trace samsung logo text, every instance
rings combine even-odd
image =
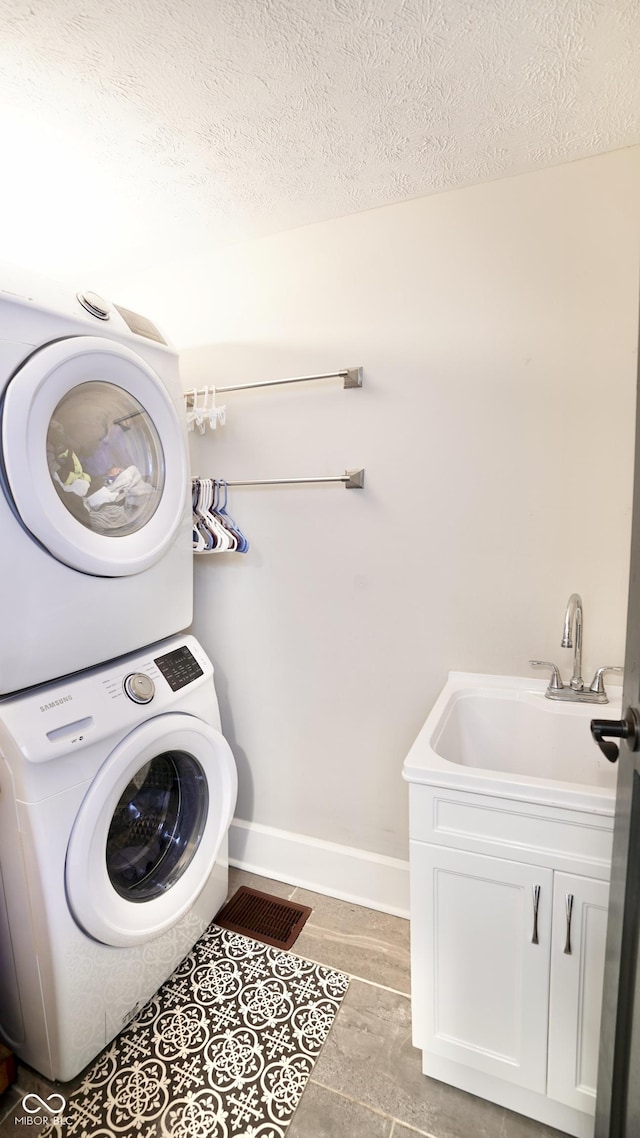
[[[72,695],[66,695],[40,706],[40,711],[44,712],[66,703],[72,701],[73,697]]]

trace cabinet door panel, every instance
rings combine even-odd
[[[606,938],[608,891],[607,883],[579,876],[557,873],[554,879],[553,922],[551,970],[548,1095],[558,1101],[587,1113],[594,1114]],[[567,946],[566,897],[574,897],[571,921],[570,954],[564,951]]]
[[[422,1029],[414,1033],[425,1050],[540,1092],[545,1092],[548,1009],[548,978],[551,924],[552,874],[550,870],[415,842],[411,844],[412,870],[417,884],[412,899],[412,970],[414,977],[414,1015],[421,1018]],[[540,886],[537,945],[533,943],[533,886]]]

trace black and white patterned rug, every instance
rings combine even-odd
[[[212,925],[187,957],[137,1017],[97,1059],[79,1087],[67,1101],[63,1117],[40,1133],[61,1138],[283,1138],[349,984],[347,975]]]

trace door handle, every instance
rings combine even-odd
[[[570,955],[572,954],[571,937],[571,927],[574,899],[574,895],[570,893],[567,893],[565,899],[566,927],[566,935],[564,953]]]
[[[605,720],[595,719],[591,721],[591,734],[603,753],[610,762],[618,761],[619,749],[616,743],[605,741],[605,737],[626,739],[630,750],[634,751],[638,749],[640,742],[640,718],[635,710],[629,706],[626,712],[625,718],[621,720]]]
[[[533,903],[533,925],[531,943],[537,945],[539,944],[538,929],[538,915],[541,889],[540,885],[532,885]]]

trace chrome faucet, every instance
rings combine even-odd
[[[574,691],[584,691],[584,682],[581,675],[582,661],[582,640],[583,618],[582,597],[578,594],[573,592],[569,598],[565,612],[563,634],[561,646],[567,648],[574,647],[573,670],[570,686]]]
[[[603,681],[603,675],[607,672],[623,673],[623,668],[615,666],[598,668],[589,689],[585,691],[584,682],[581,674],[582,664],[583,615],[582,597],[578,594],[572,593],[567,603],[565,614],[561,647],[574,648],[572,677],[568,685],[563,684],[557,665],[546,661],[530,660],[531,666],[543,666],[551,668],[551,679],[544,695],[549,699],[603,704],[609,703]]]

